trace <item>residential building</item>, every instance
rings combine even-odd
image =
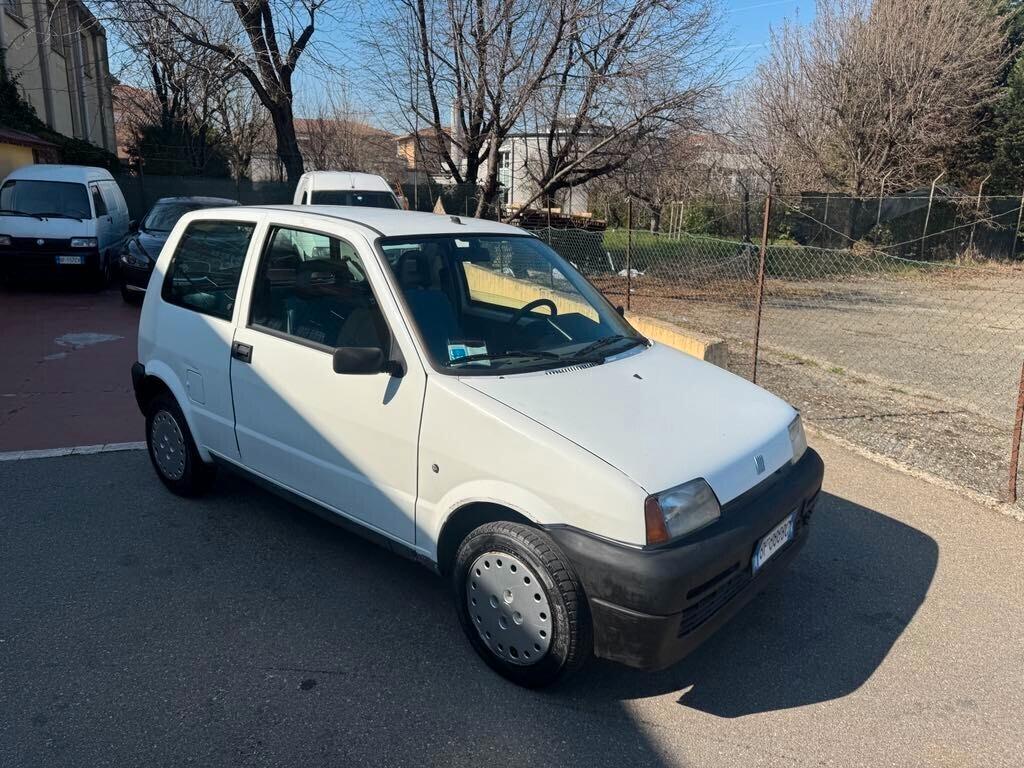
[[[102,26],[80,0],[0,0],[0,42],[8,71],[17,81],[25,98],[34,108],[39,118],[51,129],[67,136],[81,139],[114,153],[116,148],[106,36]]]

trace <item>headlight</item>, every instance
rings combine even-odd
[[[77,237],[75,238],[71,238],[70,243],[70,247],[75,248],[95,248],[98,244],[97,238],[85,237]]]
[[[647,544],[661,544],[696,530],[720,518],[720,505],[712,489],[704,479],[700,478],[655,495],[649,496],[645,504],[645,515]]]
[[[808,446],[800,415],[798,414],[789,425],[788,429],[793,455],[793,461],[796,462],[802,457]]]
[[[135,240],[129,240],[123,249],[121,257],[124,262],[133,266],[141,268],[148,268],[150,261],[148,255],[139,243]]]
[[[10,236],[4,235],[0,235],[0,246],[10,246],[12,242]]]

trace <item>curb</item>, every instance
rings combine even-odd
[[[5,452],[0,452],[0,462],[50,458],[74,455],[85,455],[114,452],[142,450],[146,449],[146,442],[123,442],[121,443],[112,443],[32,450]]]

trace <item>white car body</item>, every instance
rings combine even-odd
[[[444,569],[444,528],[454,514],[475,504],[497,505],[546,530],[579,532],[627,550],[645,551],[645,501],[653,495],[697,478],[705,478],[724,508],[797,460],[789,429],[798,415],[788,404],[741,378],[668,347],[652,344],[629,350],[593,367],[579,366],[501,376],[440,375],[434,368],[377,242],[379,238],[406,234],[489,233],[524,235],[523,231],[500,223],[380,209],[301,207],[203,209],[181,218],[157,261],[142,310],[138,343],[139,375],[162,381],[179,404],[202,460],[233,464],[275,486],[372,531],[418,559]],[[297,343],[247,324],[256,261],[270,229],[283,225],[342,238],[355,247],[406,368],[403,377],[339,375],[332,368],[329,351]],[[181,236],[191,224],[208,220],[245,222],[255,226],[230,318],[216,318],[165,302],[160,289]],[[233,345],[249,350],[245,364],[231,356]],[[647,664],[604,647],[602,655]]]
[[[318,194],[343,192],[348,193],[382,193],[393,205],[386,206],[398,209],[403,207],[388,182],[380,175],[350,171],[314,171],[304,173],[300,178],[293,197],[293,205],[308,205],[319,204],[317,200]]]
[[[113,264],[129,233],[131,225],[127,205],[120,189],[109,172],[100,168],[82,166],[38,164],[17,168],[0,183],[0,200],[4,199],[4,187],[10,183],[27,182],[52,182],[82,186],[89,202],[80,219],[54,216],[27,216],[0,213],[0,238],[11,238],[11,245],[0,244],[0,268],[4,268],[6,262],[32,268],[63,271],[103,268]],[[71,240],[95,240],[95,245],[70,247]]]

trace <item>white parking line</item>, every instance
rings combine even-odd
[[[117,443],[87,445],[46,449],[4,452],[0,452],[0,462],[59,457],[73,455],[84,455],[100,453],[139,450],[146,450],[146,442],[123,442]]]

